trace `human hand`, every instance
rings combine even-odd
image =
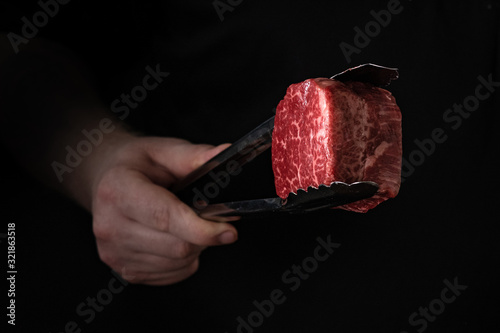
[[[171,138],[129,138],[118,144],[113,152],[108,152],[94,173],[91,192],[91,209],[93,216],[93,227],[100,259],[130,282],[152,285],[165,285],[175,283],[185,279],[195,273],[199,264],[199,256],[202,250],[208,246],[228,244],[237,240],[237,231],[231,224],[213,222],[200,218],[194,211],[166,189],[225,148],[224,146],[195,145],[183,140]]]
[[[139,138],[130,134],[100,98],[86,66],[69,50],[58,44],[42,39],[34,38],[23,50],[23,57],[16,57],[7,38],[0,39],[0,101],[0,120],[5,125],[2,141],[22,165],[41,181],[70,197],[93,213],[93,228],[100,257],[104,262],[131,282],[158,285],[169,284],[185,279],[196,271],[200,254],[204,247],[230,243],[236,240],[237,232],[231,224],[210,222],[200,218],[167,189],[171,185],[224,148],[205,145],[193,145],[183,140],[167,138]]]

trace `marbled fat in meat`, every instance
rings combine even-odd
[[[296,193],[298,189],[306,189],[310,186],[317,187],[321,184],[328,185],[334,181],[341,181],[349,183],[360,181],[373,181],[379,184],[379,190],[373,197],[339,207],[343,209],[359,212],[365,212],[382,202],[397,195],[401,180],[402,141],[401,122],[401,113],[392,94],[386,90],[367,83],[357,82],[342,82],[332,79],[318,78],[291,85],[287,90],[286,95],[277,107],[272,144],[272,161],[277,194],[284,199],[291,193]]]

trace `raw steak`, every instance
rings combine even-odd
[[[323,78],[318,78],[291,85],[288,89],[286,95],[277,107],[272,142],[272,161],[277,194],[284,199],[291,193],[296,193],[298,189],[306,189],[310,186],[317,187],[321,184],[329,185],[332,181],[341,181],[349,183],[365,180],[377,182],[381,188],[373,197],[339,207],[350,211],[365,212],[382,202],[397,195],[401,180],[402,141],[401,122],[401,113],[391,93],[368,83],[356,82],[344,82]]]

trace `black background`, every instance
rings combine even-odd
[[[407,160],[417,148],[415,140],[429,139],[434,128],[443,128],[448,138],[412,172],[408,172],[399,195],[364,215],[337,210],[296,217],[238,221],[239,241],[233,245],[208,249],[202,254],[199,272],[182,283],[165,287],[127,285],[89,324],[75,311],[78,305],[107,287],[114,275],[98,258],[91,226],[91,215],[66,198],[40,185],[18,166],[8,151],[2,156],[2,233],[10,222],[16,222],[16,261],[18,266],[16,328],[20,332],[62,332],[67,322],[75,321],[83,332],[237,332],[237,316],[245,318],[256,309],[252,302],[268,299],[272,289],[283,289],[286,299],[254,332],[416,332],[420,325],[410,326],[408,317],[440,296],[444,278],[469,287],[424,330],[428,332],[481,332],[498,330],[498,216],[498,115],[500,103],[498,91],[485,101],[456,130],[443,120],[444,112],[474,93],[480,76],[500,81],[500,5],[498,1],[401,1],[402,10],[348,63],[339,46],[342,41],[354,45],[355,27],[364,28],[373,18],[369,11],[386,9],[388,1],[243,1],[221,21],[211,1],[122,2],[112,5],[101,2],[72,0],[38,34],[59,42],[77,52],[94,71],[103,99],[108,103],[142,82],[147,64],[171,73],[126,120],[135,128],[150,135],[172,136],[214,144],[232,142],[268,118],[290,84],[314,77],[327,77],[353,66],[368,62],[399,68],[400,78],[389,86],[403,113],[403,157]],[[263,155],[232,180],[224,195],[234,198],[264,197],[275,193],[269,154]],[[292,292],[281,275],[313,254],[318,238],[328,237],[342,245]],[[2,23],[7,31],[21,31],[21,16],[30,17],[41,8],[34,2],[25,4],[2,2]]]

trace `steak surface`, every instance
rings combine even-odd
[[[379,184],[379,190],[373,197],[338,207],[342,209],[358,212],[365,212],[382,202],[397,195],[401,180],[402,139],[400,110],[390,92],[367,83],[357,82],[342,82],[332,79],[318,78],[291,85],[287,90],[286,95],[277,107],[272,142],[272,163],[277,194],[284,199],[299,189],[307,190],[309,186],[317,187],[322,184],[328,185],[335,181],[350,183],[358,181],[372,181]]]

